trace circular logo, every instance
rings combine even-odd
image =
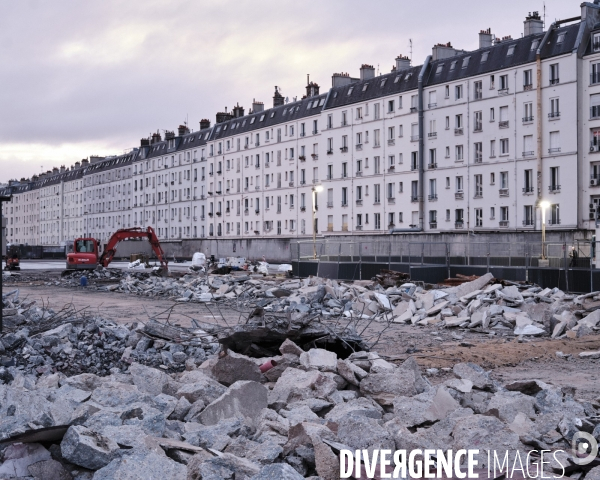
[[[571,445],[572,449],[573,462],[578,465],[585,465],[590,463],[598,456],[598,444],[595,438],[589,433],[578,431],[573,436]]]

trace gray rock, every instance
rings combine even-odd
[[[229,390],[206,407],[200,415],[201,422],[205,425],[214,425],[225,419],[239,417],[244,417],[253,420],[259,415],[263,408],[267,408],[267,389],[262,385],[256,382],[250,381],[238,381],[231,386]]]
[[[588,471],[588,472],[585,477],[586,480],[600,480],[600,466],[597,466]]]
[[[53,459],[49,459],[35,463],[29,466],[28,469],[29,474],[36,480],[72,480],[73,477],[69,471],[59,462]]]
[[[133,449],[131,454],[125,455],[120,458],[112,460],[109,464],[97,471],[93,476],[93,480],[153,480],[182,479],[186,478],[187,471],[186,467],[172,460],[165,455],[153,451]]]
[[[360,398],[343,403],[337,405],[325,415],[325,419],[332,422],[339,422],[344,417],[348,415],[361,415],[380,420],[383,416],[383,408],[373,400],[367,397],[358,397]]]
[[[172,412],[168,418],[172,420],[183,420],[189,411],[192,404],[183,396],[179,398]]]
[[[0,465],[0,478],[28,477],[29,473],[28,467],[39,462],[49,460],[51,456],[50,452],[40,444],[36,443],[22,444],[17,443],[8,446],[3,453],[3,461]]]
[[[296,470],[286,463],[275,463],[277,464],[268,465],[262,468],[258,473],[249,480],[304,480],[303,476],[299,474]]]
[[[535,418],[535,398],[516,391],[509,392],[497,392],[490,400],[487,407],[487,412],[496,416],[506,423],[512,423],[519,412],[523,413],[530,418]]]
[[[61,442],[61,453],[64,459],[72,463],[88,469],[97,470],[109,464],[113,459],[119,450],[117,443],[110,439],[92,431],[82,426],[70,426]]]
[[[348,446],[351,450],[360,449],[367,449],[372,455],[373,449],[395,449],[395,444],[392,435],[378,423],[376,419],[370,418],[363,415],[354,415],[350,414],[342,418],[338,423],[337,437],[340,443]]]
[[[212,370],[212,376],[220,383],[224,385],[229,386],[238,381],[243,380],[259,382],[261,379],[261,374],[258,365],[249,358],[241,355],[234,354],[230,354],[218,359]]]
[[[211,403],[226,392],[227,388],[205,375],[197,375],[194,383],[184,385],[177,391],[175,396],[179,398],[184,397],[191,403],[193,403],[200,399],[201,399],[207,404]]]
[[[300,356],[300,362],[306,369],[317,369],[323,371],[336,372],[337,368],[337,357],[335,353],[319,348],[313,348],[307,352],[303,352]]]
[[[273,389],[268,395],[268,403],[277,410],[291,403],[311,398],[318,398],[325,399],[338,388],[335,381],[322,373],[318,371],[312,370],[308,372],[293,368],[287,368],[277,381]]]
[[[494,383],[490,378],[488,373],[478,365],[468,362],[470,363],[462,363],[456,364],[453,368],[453,372],[458,378],[463,379],[470,380],[475,388],[484,390],[494,388]]]
[[[149,401],[151,397],[147,394],[140,392],[137,386],[116,382],[107,382],[102,384],[94,390],[90,399],[97,404],[107,407],[114,407],[124,405],[129,405],[133,403]]]

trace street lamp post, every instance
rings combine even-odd
[[[316,186],[313,186],[311,190],[312,190],[312,215],[313,237],[313,259],[317,259],[316,242],[316,221],[317,202],[316,204],[317,197],[317,193],[322,192],[324,188],[320,185]]]
[[[545,246],[546,238],[546,210],[550,205],[548,201],[541,201],[540,205],[542,212],[542,260],[547,260],[546,253],[546,244]]]

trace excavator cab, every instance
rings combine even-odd
[[[95,269],[98,263],[98,242],[93,238],[79,238],[74,241],[73,252],[68,254],[66,268],[69,269]]]
[[[20,270],[20,250],[18,245],[9,245],[7,249],[5,266],[5,270]]]

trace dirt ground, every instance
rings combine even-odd
[[[443,369],[460,362],[474,362],[493,372],[493,376],[506,383],[513,380],[536,379],[557,385],[577,388],[577,397],[589,400],[600,398],[600,360],[584,360],[577,358],[581,351],[600,350],[600,334],[576,339],[553,340],[545,338],[536,338],[519,343],[515,337],[495,336],[457,329],[442,329],[431,326],[421,327],[394,324],[388,327],[380,323],[359,325],[359,331],[366,327],[365,334],[368,338],[375,338],[381,335],[375,350],[395,362],[401,362],[412,354],[423,368],[438,368],[440,373],[431,377],[434,383],[442,382],[449,373]],[[153,316],[170,314],[170,323],[190,326],[191,318],[203,322],[236,324],[240,319],[240,313],[232,310],[219,309],[216,305],[178,303],[159,297],[139,297],[122,293],[102,292],[77,288],[48,285],[39,280],[29,281],[25,275],[22,281],[4,284],[4,292],[18,287],[21,295],[58,311],[70,302],[79,310],[100,315],[118,322],[144,322]],[[572,355],[569,359],[559,358],[556,354],[557,350]]]

